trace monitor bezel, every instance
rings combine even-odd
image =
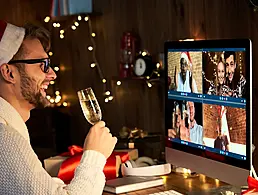
[[[164,47],[164,58],[165,84],[165,121],[169,110],[167,106],[168,104],[168,54],[168,50],[175,49],[184,49],[187,51],[192,49],[213,48],[245,48],[246,58],[245,56],[246,68],[246,94],[246,127],[249,131],[246,132],[246,160],[242,160],[227,156],[215,153],[208,152],[198,148],[194,148],[174,142],[168,141],[168,130],[167,120],[165,123],[165,146],[180,151],[196,155],[205,158],[213,160],[230,165],[249,170],[251,169],[252,159],[252,154],[251,150],[252,144],[252,116],[251,112],[252,100],[252,80],[251,73],[252,69],[251,48],[251,41],[248,39],[221,39],[217,40],[208,40],[186,41],[169,41],[165,42]]]

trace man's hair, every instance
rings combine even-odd
[[[49,51],[50,47],[50,35],[49,31],[42,27],[31,23],[28,23],[23,26],[25,29],[25,33],[24,40],[27,39],[38,39],[46,52]],[[26,52],[26,50],[24,46],[23,43],[22,43],[18,51],[14,56],[12,59],[13,60],[17,60],[22,59]],[[19,71],[24,70],[24,64],[17,64],[17,67]]]
[[[236,55],[234,51],[225,51],[224,54],[224,60],[225,60],[231,56],[229,55],[233,55],[234,61],[235,63],[236,59]]]

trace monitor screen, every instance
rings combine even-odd
[[[251,79],[250,70],[250,40],[211,40],[209,41],[169,42],[165,44],[166,77],[166,91],[167,95],[166,102],[166,147],[232,166],[243,169],[250,170],[251,155],[250,154],[251,135],[250,92]]]

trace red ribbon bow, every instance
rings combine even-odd
[[[241,193],[242,195],[255,192],[258,192],[258,181],[252,177],[250,176],[249,175],[247,179],[248,185],[248,190],[245,191]]]
[[[59,156],[66,156],[70,157],[63,161],[60,168],[58,173],[58,177],[66,183],[68,183],[72,180],[74,176],[74,172],[76,168],[79,164],[83,153],[83,149],[79,146],[73,145],[69,147],[68,148],[68,152],[63,153]],[[121,159],[122,164],[123,163],[128,160],[129,160],[129,153],[127,152],[113,152],[107,160],[106,164],[104,168],[104,173],[106,177],[107,180],[116,178],[117,177],[117,173],[116,156],[119,155]]]

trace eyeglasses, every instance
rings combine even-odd
[[[48,58],[43,58],[41,59],[34,59],[18,60],[14,60],[9,62],[8,64],[23,63],[30,64],[43,63],[44,67],[43,66],[43,71],[44,73],[48,73],[50,69],[50,59]]]

